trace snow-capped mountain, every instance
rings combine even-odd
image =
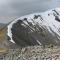
[[[9,37],[9,39],[11,42],[19,44],[20,46],[24,46],[39,45],[44,45],[42,46],[50,44],[59,45],[60,45],[60,8],[54,8],[56,9],[52,9],[48,11],[41,13],[36,13],[24,16],[19,18],[15,20],[11,23],[8,25],[8,30],[7,34]]]

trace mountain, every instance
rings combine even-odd
[[[3,27],[5,24],[4,23],[0,23],[0,27]]]
[[[40,13],[36,13],[24,16],[17,19],[10,23],[7,28],[8,28],[7,32],[8,31],[7,33],[8,37],[8,41],[9,39],[10,41],[19,45],[23,47],[28,46],[41,45],[45,46],[46,45],[51,45],[49,44],[58,45],[59,47],[60,43],[60,8],[54,8],[56,9],[51,9],[51,10]]]

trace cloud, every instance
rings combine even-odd
[[[57,5],[55,0],[47,0],[49,1],[45,0],[0,0],[0,17],[8,17],[6,18],[0,18],[0,20],[5,22],[13,20],[11,18],[10,20],[11,17],[16,18],[14,17],[19,17],[25,15],[37,12],[45,11],[49,9],[49,8],[53,8],[54,6],[54,8],[60,5],[60,3],[59,5],[57,1]],[[8,18],[9,16],[10,18]]]

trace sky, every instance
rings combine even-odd
[[[10,21],[18,18],[22,16],[30,14],[39,12],[43,12],[50,9],[58,7],[60,7],[60,0],[0,0],[0,23],[6,23],[10,22]]]

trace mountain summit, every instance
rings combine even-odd
[[[8,30],[7,34],[9,38],[9,39],[11,42],[19,44],[19,45],[24,47],[25,46],[30,46],[34,45],[32,46],[37,45],[43,45],[43,46],[51,44],[56,45],[60,45],[60,8],[56,8],[42,13],[36,13],[24,16],[19,18],[15,20],[11,23],[8,25]]]

